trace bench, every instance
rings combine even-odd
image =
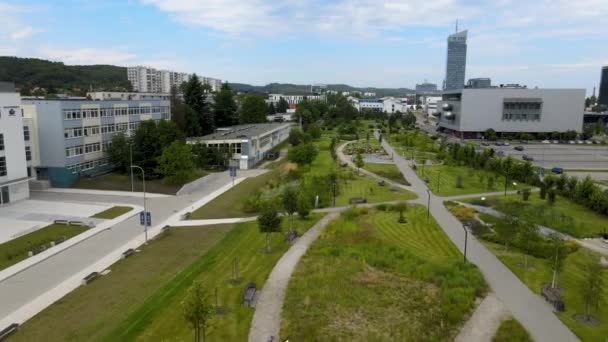
[[[54,222],[53,220],[54,224],[57,224],[68,225],[71,223],[67,220],[54,220]]]
[[[84,278],[83,277],[82,285],[86,285],[88,284],[100,276],[99,273],[100,272],[92,272]]]
[[[349,204],[362,204],[367,203],[367,199],[366,198],[358,197],[353,197],[349,199]]]
[[[0,341],[2,341],[6,340],[9,336],[13,334],[18,330],[19,326],[19,324],[17,323],[13,323],[4,329],[0,331]]]
[[[561,289],[557,288],[553,288],[550,284],[545,284],[542,288],[541,293],[542,297],[550,303],[554,307],[556,311],[560,311],[561,312],[565,311],[565,303],[563,302],[563,298],[561,293]]]
[[[255,301],[255,297],[257,289],[256,284],[252,282],[248,283],[244,290],[243,295],[243,305],[247,307],[254,307]]]
[[[381,186],[383,186],[387,183],[383,180],[379,180],[381,181],[378,181],[378,185]]]
[[[132,248],[127,249],[125,252],[122,253],[122,259],[127,258],[135,254],[135,250]]]
[[[188,220],[190,217],[192,213],[191,212],[187,212],[182,215],[182,220]]]

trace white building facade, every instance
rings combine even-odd
[[[184,82],[188,82],[193,75],[188,73],[177,72],[169,70],[158,70],[153,68],[141,66],[127,67],[128,80],[132,85],[133,91],[137,92],[156,93],[170,93],[172,88],[174,86],[179,88]],[[221,90],[222,80],[214,78],[199,76],[201,83],[209,86],[213,92]]]
[[[276,105],[282,97],[290,105],[297,105],[305,99],[310,100],[320,100],[325,101],[325,95],[293,95],[273,94],[269,94],[268,98],[268,102]]]
[[[104,101],[105,100],[170,100],[172,94],[168,93],[154,93],[132,92],[106,92],[101,91],[97,92],[88,92],[87,97],[92,100]]]
[[[481,88],[479,89],[466,89],[444,92],[437,106],[438,125],[443,130],[467,138],[480,138],[486,130],[491,128],[500,133],[515,133],[524,132],[528,133],[577,131],[581,132],[583,123],[585,93],[585,89],[538,89],[516,88]]]
[[[355,108],[360,111],[365,111],[363,110],[378,112],[385,112],[388,114],[392,114],[398,112],[404,112],[407,108],[402,99],[391,97],[386,97],[379,99],[359,99],[355,97],[349,97],[348,99]]]
[[[33,153],[29,142],[30,138],[29,126],[24,124],[19,94],[15,92],[14,87],[11,83],[3,83],[0,83],[0,205],[9,203],[28,198],[29,194],[28,174]]]

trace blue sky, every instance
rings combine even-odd
[[[0,55],[44,58],[72,64],[88,64],[145,65],[201,74],[226,80],[260,85],[271,82],[312,83],[344,83],[358,86],[411,87],[425,80],[441,84],[445,72],[446,36],[453,32],[456,18],[460,19],[460,27],[470,31],[466,77],[491,77],[494,83],[521,83],[529,86],[586,88],[590,94],[599,81],[601,66],[608,65],[608,0],[506,0],[484,1],[460,0],[165,0],[19,0],[0,0]]]

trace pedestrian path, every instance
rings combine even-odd
[[[325,216],[296,241],[286,253],[282,256],[273,269],[265,283],[257,300],[255,312],[253,317],[248,340],[251,342],[257,342],[278,341],[278,337],[280,329],[281,315],[282,308],[289,280],[298,262],[328,223],[335,219],[340,213],[334,212]]]
[[[490,292],[480,303],[470,318],[465,324],[455,339],[454,342],[469,342],[473,341],[478,342],[491,342],[502,321],[503,321],[509,317],[509,313],[503,303],[498,299],[494,293]]]
[[[78,194],[101,195],[130,197],[143,198],[144,194],[143,192],[118,191],[102,190],[85,189],[63,188],[50,188],[43,190],[37,190],[37,192],[53,192],[57,193]],[[175,197],[172,195],[162,194],[156,193],[146,192],[145,194],[146,198],[160,198]]]

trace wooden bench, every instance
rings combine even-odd
[[[367,199],[366,198],[358,197],[354,197],[349,199],[349,204],[362,204],[367,203]]]
[[[88,284],[99,277],[99,272],[92,272],[84,278],[83,277],[82,285],[86,285]]]
[[[252,282],[248,283],[243,292],[243,302],[242,304],[247,307],[254,307],[255,303],[255,297],[257,290],[256,284]]]
[[[135,254],[135,250],[132,248],[127,249],[125,252],[122,253],[122,259],[127,258]]]
[[[556,311],[560,311],[561,312],[565,311],[565,302],[564,304],[563,299],[560,288],[553,288],[550,284],[546,284],[542,286],[541,295],[551,304],[552,304]]]
[[[17,323],[13,323],[4,329],[0,331],[0,341],[5,341],[8,337],[16,332],[19,328],[19,324]]]

